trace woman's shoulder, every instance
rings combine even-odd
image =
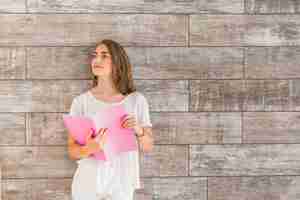
[[[139,102],[147,100],[146,99],[146,97],[143,92],[137,91],[135,91],[132,93],[136,100],[137,101]]]
[[[80,103],[83,102],[83,101],[86,97],[88,94],[88,90],[87,90],[83,92],[78,94],[73,97],[73,101],[80,102]]]

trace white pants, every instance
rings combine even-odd
[[[72,200],[133,200],[134,190],[131,186],[121,185],[114,173],[112,169],[108,167],[99,168],[97,164],[97,160],[87,159],[79,162],[76,170],[73,177],[71,194],[72,192]]]

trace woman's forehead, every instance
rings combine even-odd
[[[98,53],[109,53],[107,47],[104,45],[100,45],[96,47],[95,51]]]

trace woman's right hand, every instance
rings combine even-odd
[[[88,135],[86,141],[86,145],[91,152],[95,152],[103,150],[103,147],[106,140],[106,136],[107,128],[100,128],[95,138],[92,138],[92,133],[93,133],[92,129],[91,131]]]

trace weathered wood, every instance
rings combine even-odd
[[[279,14],[288,13],[294,14],[299,13],[300,9],[300,1],[298,0],[247,0],[245,1],[246,5],[246,12],[249,13],[258,13],[256,14],[263,13],[281,13]]]
[[[20,47],[16,48],[15,47],[9,48],[0,47],[0,79],[25,79],[25,58],[26,60],[25,52],[25,48]]]
[[[188,81],[184,80],[140,80],[135,82],[138,91],[142,91],[147,99],[149,103],[150,109],[152,111],[188,111],[189,95],[188,85]]]
[[[28,133],[27,138],[29,146],[30,145],[67,145],[68,132],[64,125],[63,120],[63,116],[61,116],[65,113],[30,113],[27,120],[28,122]]]
[[[190,80],[190,86],[191,98],[190,111],[295,111],[299,110],[300,100],[299,80],[273,80]]]
[[[191,94],[190,105],[189,111],[241,111],[242,109],[244,98],[243,84],[243,80],[190,80],[190,90]]]
[[[134,78],[157,79],[232,79],[243,78],[243,49],[239,48],[200,48],[192,47],[188,48],[184,47],[168,47],[164,48],[133,48],[128,51],[133,63]]]
[[[300,47],[250,47],[246,48],[245,55],[245,75],[247,79],[277,79],[300,78]]]
[[[243,116],[243,128],[244,126],[243,135],[243,142],[246,143],[299,143],[300,139],[300,134],[299,136],[300,128],[300,124],[299,122],[300,116],[298,112],[245,112]]]
[[[109,38],[117,41],[123,45],[136,45],[165,46],[185,46],[187,43],[187,16],[179,15],[161,15],[127,14],[122,15],[106,14],[54,14],[49,15],[39,14],[0,14],[0,21],[1,26],[0,33],[0,45],[14,46],[17,45],[29,45],[33,46],[48,45],[63,46],[67,45],[72,46],[76,46],[80,45],[84,46],[93,45],[97,42],[105,38]]]
[[[26,0],[2,0],[0,6],[0,14],[1,12],[10,13],[18,13],[22,12],[22,13],[26,12]]]
[[[26,134],[25,117],[25,113],[1,113],[0,116],[0,145],[22,145],[26,144]]]
[[[92,47],[32,47],[27,49],[27,78],[30,79],[92,79],[91,67],[88,61],[88,54],[91,53]]]
[[[240,145],[234,144],[225,144],[223,145],[190,145],[190,172],[191,176],[248,176],[281,175],[300,175],[300,160],[299,156],[300,148],[300,144],[244,144]]]
[[[290,91],[290,84],[288,80],[245,80],[245,95],[244,110],[251,111],[286,111],[291,109],[291,101],[292,97]]]
[[[152,199],[170,199],[175,200],[190,199],[207,200],[207,187],[206,185],[207,181],[207,177],[170,177],[166,178],[160,177],[158,178],[149,178],[145,179],[145,183],[144,190],[149,192],[152,196],[151,200]]]
[[[7,180],[3,180],[3,200],[17,200],[22,199],[38,200],[42,199],[53,200],[71,200],[71,181],[73,180],[67,179],[11,179]]]
[[[190,15],[190,46],[241,46],[248,45],[265,46],[295,45],[300,45],[300,15]]]
[[[48,12],[63,13],[84,12],[88,12],[92,13],[99,12],[122,13],[126,12],[157,13],[223,13],[244,13],[244,4],[243,0],[229,0],[225,1],[219,0],[210,1],[208,0],[186,1],[182,2],[173,0],[169,1],[161,1],[149,0],[145,1],[137,0],[134,1],[130,0],[125,1],[121,0],[112,2],[108,1],[77,1],[73,0],[65,1],[54,1],[56,2],[41,0],[28,0],[28,6],[29,12]]]
[[[0,146],[0,162],[2,166],[2,175],[4,179],[9,178],[51,178],[72,177],[77,165],[75,161],[69,159],[68,153],[67,146],[24,146],[16,147],[18,146]]]
[[[194,112],[186,113],[169,112],[167,113],[151,113],[152,121],[154,129],[154,140],[155,144],[211,144],[234,143],[241,143],[241,113],[214,113],[200,113]]]
[[[153,151],[149,153],[140,153],[141,170],[140,172],[142,177],[161,176],[188,176],[188,145],[154,145]]]
[[[91,80],[49,80],[45,81],[35,80],[11,80],[7,81],[0,81],[0,112],[64,112],[68,111],[72,101],[73,97],[90,88],[92,84]]]
[[[215,78],[219,79],[226,78],[243,78],[243,49],[239,48],[194,48],[178,47],[174,48],[170,47],[155,48],[133,47],[127,47],[126,49],[132,65],[133,77],[137,79],[184,79],[191,78],[195,79],[202,78],[200,79]],[[35,79],[78,79],[91,78],[91,67],[87,60],[87,56],[93,47],[33,47],[27,49],[28,61],[27,77]]]
[[[300,194],[299,190],[300,184],[300,180],[298,176],[263,176],[259,177],[208,177],[208,200],[216,200],[214,199],[223,200],[236,200],[259,199],[268,199],[273,200],[277,199],[286,200],[297,200]]]

